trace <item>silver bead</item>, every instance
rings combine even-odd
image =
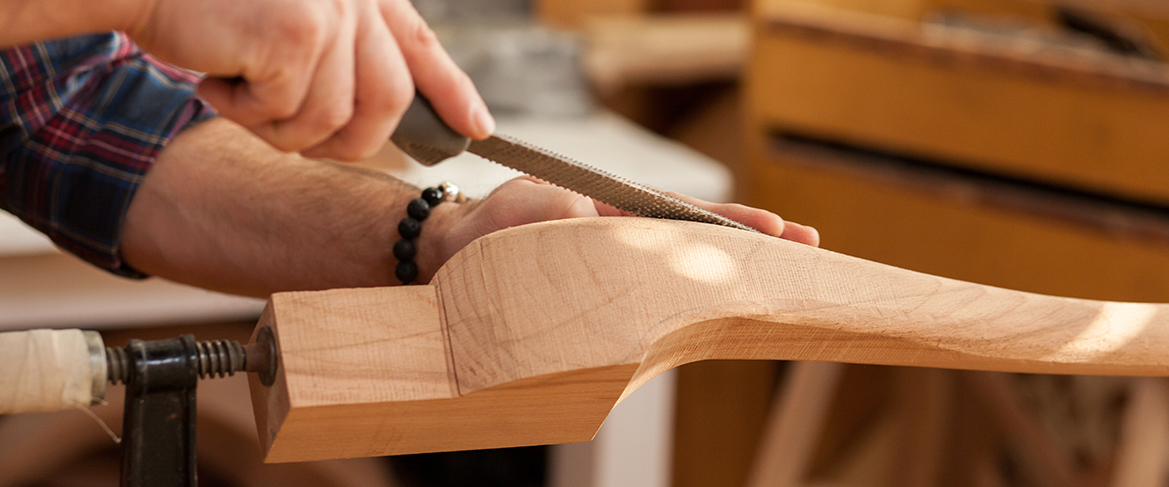
[[[449,181],[444,181],[439,186],[439,188],[442,192],[442,200],[446,202],[462,202],[466,198],[462,196],[457,186],[453,183]]]

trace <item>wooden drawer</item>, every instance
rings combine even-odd
[[[1089,49],[1067,50],[1027,41],[1019,42],[965,28],[928,26],[910,18],[922,12],[924,1],[878,3],[836,0],[834,4],[859,4],[857,9],[833,8],[790,0],[771,0],[758,5],[754,28],[756,35],[748,81],[749,128],[766,133],[787,133],[935,160],[941,163],[1145,202],[1169,205],[1169,71],[1164,63],[1127,57]],[[862,7],[872,12],[879,3],[884,14],[861,13]]]
[[[785,218],[818,227],[824,248],[913,270],[992,285],[1040,293],[1098,299],[1163,302],[1169,300],[1169,218],[1157,212],[1135,212],[1122,205],[1062,193],[963,176],[844,154],[835,154],[790,143],[771,141],[766,152],[754,154],[741,195],[746,202],[777,211]]]

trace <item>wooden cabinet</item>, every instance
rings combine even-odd
[[[959,8],[961,2],[896,2],[764,0],[757,4],[754,19],[755,38],[747,82],[749,165],[740,173],[739,199],[777,211],[786,218],[819,227],[829,249],[924,272],[1037,292],[1122,300],[1163,300],[1169,297],[1169,239],[1169,95],[1169,70],[1163,62],[1124,56],[1074,43],[1081,38],[1036,24],[1042,36],[1015,26],[1020,16],[991,17],[985,12],[988,4],[1043,6],[1034,2],[972,1],[971,27],[920,21],[933,7]],[[986,25],[999,25],[1006,33],[992,33]]]
[[[756,0],[752,16],[753,42],[746,81],[747,163],[737,173],[738,199],[820,229],[824,248],[923,272],[1026,291],[1099,299],[1164,302],[1169,299],[1169,70],[1162,55],[1122,55],[1103,41],[1060,25],[1060,15],[1079,15],[1156,53],[1165,53],[1169,6],[1140,0],[1054,1],[1034,0]],[[830,408],[825,419],[802,438],[765,438],[761,450],[773,463],[757,461],[753,485],[1150,485],[1165,481],[1164,445],[1169,434],[1157,404],[1166,401],[1164,381],[993,375],[983,373],[849,367],[825,397],[789,392],[771,415],[772,431],[787,431],[816,418],[780,422],[784,411]],[[1123,396],[1127,403],[1092,409],[1093,420],[1065,421],[1051,411],[1070,410]],[[1095,456],[1075,458],[1065,440],[1096,427]],[[777,467],[775,462],[801,453],[812,459],[800,465]],[[869,373],[885,379],[850,380]],[[1013,469],[1014,479],[1001,476],[1003,467]],[[815,363],[796,367],[815,372]]]

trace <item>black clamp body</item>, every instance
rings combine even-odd
[[[270,327],[261,327],[257,334],[255,343],[245,347],[233,340],[196,342],[191,334],[172,339],[152,341],[130,340],[125,347],[105,348],[107,378],[110,383],[126,383],[120,486],[125,487],[197,487],[196,459],[196,388],[200,378],[229,376],[244,370],[258,373],[262,383],[269,386],[273,383],[277,366],[275,338]]]
[[[173,339],[153,341],[130,340],[124,349],[129,360],[127,372],[122,451],[121,485],[127,487],[181,486],[196,487],[196,388],[199,377],[199,350],[192,334]]]

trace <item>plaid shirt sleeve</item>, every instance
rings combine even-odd
[[[98,266],[124,276],[143,277],[120,259],[119,240],[124,217],[134,192],[163,147],[185,126],[214,115],[212,109],[193,92],[199,77],[158,61],[141,51],[125,34],[112,32],[37,43],[0,51],[0,206],[46,234],[59,246]]]

